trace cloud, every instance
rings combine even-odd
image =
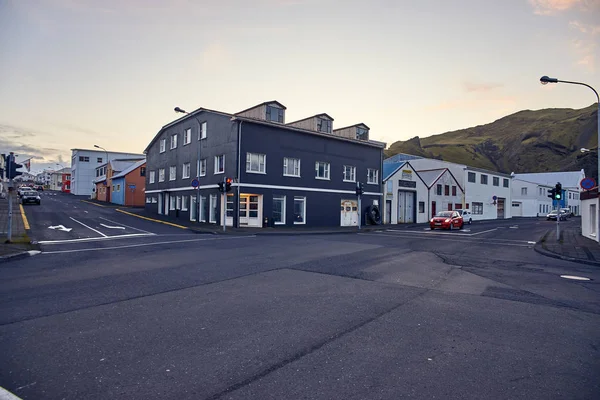
[[[42,135],[26,129],[5,124],[0,124],[0,151],[4,153],[14,152],[19,155],[19,160],[23,161],[29,158],[39,160],[48,161],[56,159],[62,155],[67,154],[68,151],[51,147],[46,147],[28,143],[27,140]]]
[[[582,0],[529,0],[529,2],[533,8],[535,14],[540,15],[553,15],[559,12],[567,10],[573,7],[577,4],[582,3]]]
[[[598,25],[586,24],[579,21],[570,21],[569,25],[573,28],[574,28],[585,34],[595,35],[600,34],[600,25]]]
[[[515,97],[509,96],[504,96],[502,97],[497,97],[486,99],[459,99],[446,101],[431,105],[424,108],[427,111],[442,111],[462,109],[465,110],[473,110],[480,109],[483,107],[488,108],[501,106],[503,107],[516,105],[517,100]]]
[[[595,72],[596,68],[597,56],[597,43],[591,40],[583,40],[577,39],[571,41],[572,52],[573,51],[577,59],[576,64],[582,66],[590,72]]]
[[[482,83],[468,82],[464,82],[463,84],[466,92],[488,92],[498,88],[500,88],[504,86],[503,84],[495,83]]]

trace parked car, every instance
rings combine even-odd
[[[34,191],[27,191],[22,193],[21,198],[21,204],[34,203],[40,206],[41,202],[41,197],[40,197],[38,192]]]
[[[40,191],[44,191],[44,189],[43,185],[35,185],[34,184],[33,189],[39,192]]]
[[[469,224],[473,223],[472,222],[472,214],[470,210],[464,209],[456,209],[455,211],[459,213],[463,219],[464,223]]]
[[[548,214],[547,215],[547,220],[557,220],[558,217],[561,220],[567,220],[567,214],[561,210],[559,215],[559,210],[553,210]]]
[[[568,208],[560,208],[561,212],[564,212],[567,216],[568,217],[573,217],[574,215],[574,213]]]
[[[18,188],[17,193],[17,194],[20,198],[24,192],[33,191],[33,188],[28,186],[22,186]]]
[[[439,211],[430,221],[430,227],[432,231],[437,228],[442,229],[449,229],[451,230],[457,228],[462,230],[464,223],[463,217],[456,211]]]

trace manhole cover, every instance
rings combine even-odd
[[[590,278],[578,276],[566,275],[562,275],[559,277],[566,279],[576,280],[583,281],[590,281]]]

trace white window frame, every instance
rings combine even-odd
[[[190,206],[190,221],[196,221],[197,219],[198,208],[197,205],[197,196],[195,195],[191,195],[189,196]]]
[[[302,199],[303,203],[303,220],[304,221],[300,222],[294,220],[294,224],[297,225],[302,225],[306,224],[306,197],[304,196],[294,196],[294,211],[295,209],[295,204],[296,200]]]
[[[164,168],[160,168],[159,171],[159,176],[158,181],[160,182],[164,182],[165,180],[165,170]]]
[[[160,140],[160,153],[164,153],[166,150],[166,138],[165,140],[164,138]]]
[[[184,145],[187,145],[191,143],[191,128],[186,128],[184,132]]]
[[[346,182],[356,182],[356,167],[354,166],[344,165],[343,176],[343,181]],[[347,173],[349,170],[350,172],[350,177],[348,180]]]
[[[208,200],[206,196],[200,196],[200,222],[206,222],[207,218],[206,213],[206,204],[207,200]]]
[[[216,223],[216,219],[218,211],[217,209],[216,211],[217,200],[217,196],[216,194],[212,194],[210,195],[209,208],[209,223]],[[213,213],[213,209],[214,211],[214,216]]]
[[[172,134],[174,135],[171,135],[170,145],[170,149],[172,150],[177,148],[177,134]]]
[[[176,208],[177,210],[181,210],[182,203],[182,199],[181,196],[176,196]]]
[[[283,166],[283,176],[290,177],[301,177],[301,160],[296,158],[284,157]],[[290,162],[292,163],[292,167],[295,173],[297,167],[297,169],[297,174],[291,174],[287,173],[288,169],[290,166]],[[297,162],[297,166],[296,165],[296,160]]]
[[[221,155],[215,156],[214,163],[214,174],[224,174],[225,170],[225,155],[223,154]],[[222,157],[223,159],[223,168],[222,170],[218,170],[219,163],[219,159]]]
[[[207,122],[205,121],[203,122],[202,122],[198,137],[198,140],[205,139],[207,138]]]
[[[246,152],[246,172],[248,173],[261,174],[266,174],[266,155],[264,154]],[[252,170],[252,158],[254,157],[258,157],[258,170]],[[261,157],[262,159],[262,164],[261,163]],[[262,166],[262,170],[261,171],[261,166]]]
[[[191,169],[191,165],[189,162],[182,164],[182,179],[190,178]]]
[[[155,171],[149,171],[149,183],[151,184],[155,183],[156,176]]]
[[[277,225],[285,225],[286,223],[286,196],[284,195],[274,195],[273,198],[273,203],[275,203],[275,201],[283,200],[282,209],[282,221],[279,222],[275,221],[276,226]]]
[[[527,196],[527,187],[521,187],[521,196]]]
[[[367,184],[379,185],[377,184],[379,184],[378,179],[379,181],[378,175],[379,177],[379,170],[377,169],[368,168],[367,171]]]
[[[330,180],[330,163],[327,162],[317,161],[315,163],[315,179],[324,180]],[[319,168],[320,164],[324,164],[324,170],[325,176],[321,177],[317,174],[319,174]]]
[[[176,180],[176,170],[177,170],[176,166],[170,166],[169,171],[169,181],[173,181]]]
[[[198,161],[197,162],[197,175],[195,176],[199,177],[206,176],[206,169],[207,161],[206,159],[202,159]]]
[[[174,211],[176,208],[176,197],[174,196],[169,196],[169,211]]]

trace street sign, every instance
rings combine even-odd
[[[495,202],[497,200],[497,196],[494,195],[492,198]]]
[[[194,178],[191,183],[192,187],[197,188],[199,185],[199,180],[196,178]]]
[[[596,186],[596,182],[595,181],[593,178],[585,177],[587,178],[582,179],[580,183],[580,186],[585,190],[590,190]]]
[[[130,189],[135,189],[136,187],[136,185],[135,184],[131,184],[129,185],[128,185]]]

